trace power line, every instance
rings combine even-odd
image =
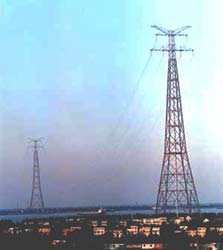
[[[127,127],[119,137],[119,140],[115,142],[117,143],[114,145],[113,145],[116,151],[117,151],[120,146],[124,141],[124,140],[128,134],[130,130],[131,126],[131,123],[129,122]],[[162,62],[163,62],[164,57],[162,56],[160,59],[155,71],[156,72],[158,71],[160,67]],[[157,102],[156,100],[154,103],[154,104],[151,105],[152,109],[155,109],[152,107],[156,106]],[[137,107],[138,109],[136,110],[139,110],[141,105],[138,107]],[[135,118],[135,117],[133,114],[131,117]],[[158,104],[160,100],[159,98],[158,102]]]
[[[146,62],[144,66],[142,71],[141,72],[138,79],[135,84],[129,99],[124,108],[124,109],[118,119],[117,123],[115,127],[110,134],[109,139],[114,138],[114,136],[120,126],[121,122],[123,121],[124,117],[126,114],[129,108],[135,97],[136,93],[138,90],[141,82],[146,72],[146,70],[151,61],[152,57],[152,54],[150,54],[150,56]]]

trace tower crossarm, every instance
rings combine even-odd
[[[166,34],[168,34],[168,30],[159,26],[155,25],[151,25],[152,28],[155,28],[164,34],[168,35]]]
[[[188,34],[184,33],[180,33],[187,29],[191,27],[192,26],[187,25],[182,27],[175,30],[168,30],[161,27],[159,26],[153,25],[150,27],[155,28],[161,32],[162,33],[155,33],[156,37],[159,36],[167,36],[169,40],[169,42],[168,46],[164,47],[164,46],[157,48],[153,47],[155,48],[150,49],[150,52],[168,52],[170,55],[170,53],[181,52],[179,53],[186,52],[193,52],[195,51],[191,48],[180,47],[176,47],[175,42],[175,37],[177,36],[181,36],[188,37]]]
[[[174,50],[167,48],[153,48],[149,50],[152,52],[158,52],[156,51],[163,52],[173,52],[171,51],[180,52],[194,52],[194,50],[190,48],[187,49],[183,48],[174,49]]]
[[[180,35],[181,32],[189,28],[191,28],[191,26],[189,25],[185,25],[187,26],[184,26],[173,31],[174,35]]]
[[[168,30],[162,27],[155,25],[151,25],[151,27],[156,29],[160,31],[161,33],[161,35],[165,35],[169,36],[170,35],[174,36],[179,35],[177,36],[182,35],[181,33],[180,35],[181,32],[189,28],[191,28],[191,26],[189,25],[184,26],[174,30]],[[183,35],[185,35],[184,33]]]
[[[188,34],[181,33],[177,34],[171,33],[173,34],[169,33],[171,34],[168,33],[157,33],[154,35],[159,36],[169,36],[170,34],[173,36],[181,36],[188,37]]]

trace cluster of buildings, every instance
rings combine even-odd
[[[210,250],[223,249],[223,215],[190,216],[186,215],[177,218],[173,216],[155,216],[143,215],[125,216],[103,215],[89,216],[85,216],[62,218],[36,219],[28,220],[18,223],[13,223],[10,221],[0,221],[0,238],[6,237],[11,240],[16,239],[22,240],[24,236],[38,236],[38,239],[43,239],[49,244],[52,249],[81,249],[112,250],[125,249],[151,249],[156,250],[169,249],[174,250],[179,244],[179,250],[188,249],[195,250],[199,249]]]

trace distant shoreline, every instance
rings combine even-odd
[[[0,210],[0,221],[5,220],[10,220],[16,222],[28,219],[33,219],[37,218],[41,219],[53,217],[74,217],[81,216],[81,213],[85,213],[90,215],[92,211],[97,211],[100,207],[68,207],[64,208],[56,208],[34,209],[4,209]],[[104,206],[103,208],[105,211],[106,215],[134,215],[138,214],[153,215],[154,213],[154,206],[147,206],[143,205],[143,206],[137,205],[139,206],[107,206],[109,207]],[[223,214],[223,204],[203,204],[201,206],[202,214]],[[94,214],[102,217],[104,214]],[[169,215],[175,214],[170,211]]]
[[[44,213],[48,213],[65,212],[63,213],[70,212],[77,212],[88,211],[97,210],[101,208],[101,206],[81,206],[79,207],[47,207],[43,209],[36,209],[22,208],[4,209],[0,209],[0,215],[4,215],[15,214],[13,215],[20,214],[27,214]],[[124,205],[116,206],[110,205],[112,206],[102,206],[104,210],[111,212],[115,210],[115,211],[132,210],[152,210],[154,209],[154,205]],[[219,203],[215,202],[217,203],[204,203],[200,205],[201,209],[206,208],[208,208],[223,209],[223,203]]]

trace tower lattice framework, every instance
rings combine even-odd
[[[195,185],[189,160],[186,144],[183,115],[181,97],[179,79],[176,56],[176,52],[193,51],[192,49],[176,48],[175,41],[175,36],[187,36],[187,34],[180,33],[191,26],[185,26],[175,30],[169,30],[156,26],[152,26],[160,31],[157,36],[168,36],[168,47],[154,48],[150,51],[157,51],[168,52],[168,66],[167,83],[166,106],[165,134],[164,149],[164,153],[160,179],[156,204],[156,213],[166,213],[175,211],[177,215],[180,213],[187,213],[191,214],[193,212],[200,213],[200,209],[199,202]]]
[[[31,197],[30,204],[30,208],[33,209],[43,209],[44,207],[43,197],[42,194],[40,178],[39,157],[38,151],[39,147],[38,143],[42,140],[40,139],[33,139],[29,140],[33,143],[33,181]]]

